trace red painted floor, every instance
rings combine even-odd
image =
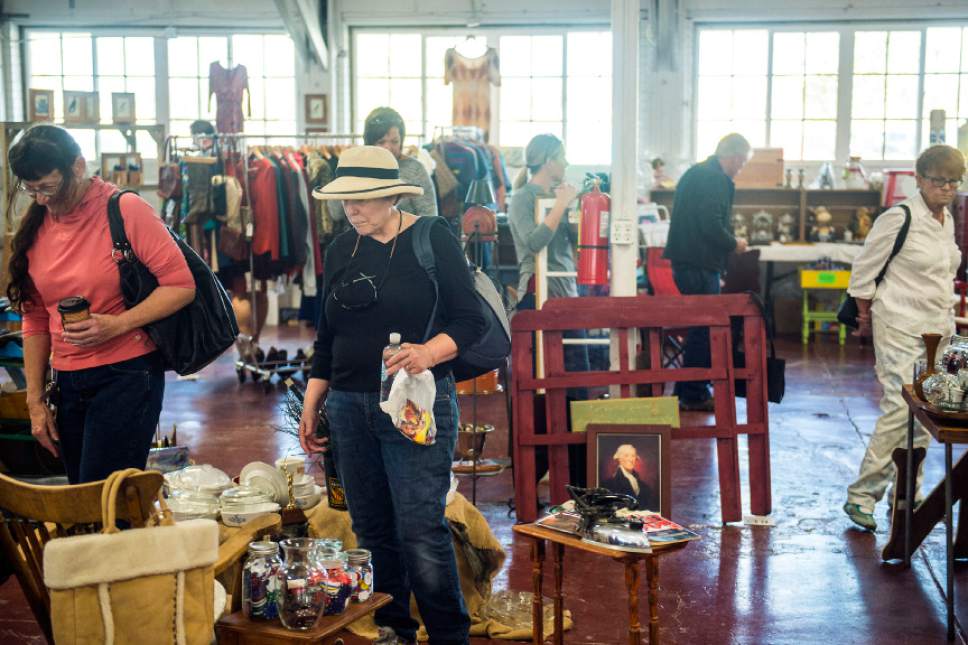
[[[715,450],[712,441],[674,441],[672,448],[673,518],[701,534],[703,540],[662,561],[660,611],[662,642],[688,644],[923,643],[944,642],[944,531],[940,525],[917,553],[910,571],[880,562],[880,549],[886,541],[888,517],[884,503],[876,511],[880,529],[874,534],[853,530],[841,510],[846,486],[855,475],[877,412],[878,387],[874,378],[872,351],[853,344],[843,350],[827,338],[806,348],[795,342],[779,343],[780,354],[787,359],[787,395],[782,405],[770,405],[774,528],[720,524]],[[270,461],[297,449],[295,440],[273,429],[283,422],[279,411],[282,389],[265,394],[260,386],[239,385],[226,357],[195,381],[169,382],[162,419],[163,428],[177,423],[180,442],[190,445],[196,462],[211,462],[234,474],[251,460]],[[625,644],[626,611],[621,566],[600,559],[566,554],[564,594],[576,627],[565,635],[566,643]],[[478,504],[509,553],[508,563],[496,582],[495,589],[529,590],[531,585],[527,543],[513,538],[507,502],[512,493],[510,473],[478,481]],[[0,644],[42,642],[13,579],[0,587]],[[486,456],[503,456],[508,450],[503,396],[480,398],[479,418],[499,426],[486,447]],[[287,328],[271,334],[273,341],[293,350],[311,339],[310,331]],[[939,481],[943,472],[943,451],[933,446],[926,465],[926,490]],[[956,587],[958,617],[968,620],[968,579],[959,568]],[[463,479],[460,490],[470,498],[470,481]],[[464,421],[469,421],[469,403],[462,403]],[[959,626],[958,642],[966,642]]]

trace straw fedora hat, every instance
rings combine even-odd
[[[336,172],[336,179],[322,187],[318,187],[313,190],[313,197],[322,200],[358,200],[400,195],[423,195],[423,189],[419,186],[401,181],[398,161],[390,151],[378,146],[358,146],[346,150],[341,154]]]

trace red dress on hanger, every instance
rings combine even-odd
[[[242,108],[243,91],[248,97],[248,112],[251,117],[251,97],[248,90],[247,68],[241,64],[229,69],[224,68],[219,61],[215,61],[210,64],[209,87],[209,107],[211,103],[211,95],[215,95],[217,103],[216,120],[216,128],[219,133],[235,133],[242,132],[244,119]]]

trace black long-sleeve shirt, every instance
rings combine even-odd
[[[669,234],[664,255],[675,263],[681,263],[718,271],[725,270],[729,253],[736,249],[736,240],[732,231],[732,207],[735,190],[734,182],[724,173],[717,157],[713,156],[687,170],[677,184],[671,217]]]
[[[333,388],[344,391],[371,392],[379,390],[382,350],[392,332],[401,333],[401,342],[422,343],[426,340],[423,336],[434,305],[433,283],[418,262],[413,249],[413,226],[399,233],[394,254],[387,265],[393,242],[382,243],[370,237],[361,237],[355,257],[350,258],[358,236],[352,228],[337,237],[326,250],[324,266],[323,306],[317,336],[311,376],[328,380]],[[431,228],[430,240],[436,261],[439,296],[436,318],[429,338],[444,332],[453,339],[459,350],[480,337],[484,329],[484,320],[463,252],[444,220],[440,219]],[[376,304],[363,310],[345,310],[332,296],[345,277],[356,280],[362,272],[380,287]],[[434,378],[439,379],[450,373],[449,362],[433,367]],[[364,281],[357,286],[365,290]]]

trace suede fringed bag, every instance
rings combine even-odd
[[[152,526],[121,531],[116,526],[117,497],[125,479],[139,470],[130,469],[112,473],[105,482],[102,494],[102,533],[53,539],[45,547],[43,562],[45,583],[50,591],[52,629],[57,645],[112,645],[129,643],[143,645],[208,645],[213,642],[214,606],[214,566],[218,553],[218,524],[211,520],[194,520],[175,523],[159,492],[160,515]]]

